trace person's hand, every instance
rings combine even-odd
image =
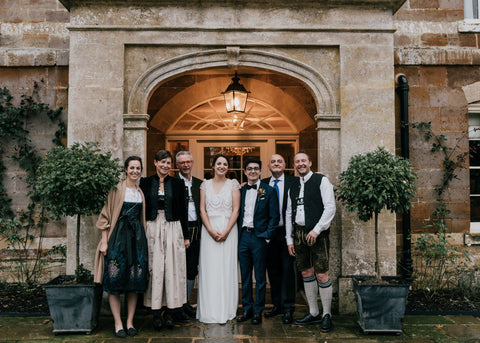
[[[219,233],[216,231],[208,231],[208,232],[212,238],[213,240],[217,242],[219,237]]]
[[[307,234],[306,239],[307,244],[311,246],[314,245],[319,234],[318,234],[313,230],[312,230]]]
[[[190,240],[189,239],[185,239],[184,242],[185,248],[189,248],[190,244]]]
[[[295,252],[294,245],[292,244],[290,245],[288,245],[288,251],[291,256],[295,257]]]
[[[105,256],[107,255],[108,245],[108,243],[106,242],[101,242],[100,247],[100,252]]]
[[[218,242],[222,242],[226,241],[227,237],[228,239],[229,232],[224,232],[226,231],[222,232],[223,233],[219,234],[219,238]]]

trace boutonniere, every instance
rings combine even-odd
[[[259,188],[257,192],[257,198],[260,200],[264,199],[266,194],[266,190],[263,188]]]

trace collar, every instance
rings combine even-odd
[[[260,187],[261,180],[259,179],[256,183],[251,186],[256,185],[257,185],[257,187],[256,191],[257,191],[261,188]],[[247,184],[249,184],[248,181]]]
[[[282,173],[282,174],[278,179],[278,180],[283,181],[285,180],[285,173]],[[272,176],[271,178],[272,182],[275,180],[277,180],[277,178],[276,178]]]
[[[313,174],[313,173],[311,170],[307,175],[303,177],[303,180],[301,176],[300,178],[300,181],[304,183],[308,182],[308,181]]]
[[[189,180],[186,178],[180,173],[178,173],[179,177],[187,183],[191,183],[192,181],[192,175],[190,178],[190,180]]]
[[[160,178],[156,172],[154,175],[154,176],[159,182]],[[164,178],[164,182],[165,182],[170,178],[172,177],[169,175],[168,175]]]

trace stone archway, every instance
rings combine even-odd
[[[178,56],[154,65],[145,71],[137,78],[129,92],[124,119],[131,121],[135,118],[143,122],[142,126],[145,131],[135,131],[136,139],[124,140],[124,156],[129,148],[127,144],[131,142],[137,142],[143,146],[131,147],[132,151],[146,151],[148,111],[148,105],[151,98],[158,86],[164,83],[174,81],[176,77],[190,72],[218,68],[229,68],[233,69],[245,67],[256,68],[271,71],[288,76],[300,81],[311,95],[314,100],[316,113],[314,117],[316,124],[318,170],[335,180],[340,171],[341,152],[340,147],[340,107],[338,97],[338,84],[330,84],[331,81],[315,69],[304,63],[285,56],[264,51],[234,47],[229,47],[225,49],[205,50]],[[331,242],[332,246],[331,253],[333,261],[341,261],[341,230],[332,230]],[[331,267],[331,276],[338,276],[341,272],[341,264],[333,263]],[[204,96],[214,96],[220,93],[205,94],[209,88],[204,85],[202,89]],[[341,224],[340,214],[332,225],[339,228]],[[125,135],[129,131],[125,126]]]
[[[124,116],[124,157],[131,152],[146,151],[146,124],[149,118],[147,114],[147,108],[150,97],[158,85],[183,73],[221,67],[225,68],[252,67],[277,72],[294,78],[302,82],[311,94],[315,102],[316,110],[317,134],[318,146],[316,158],[319,162],[318,169],[330,175],[337,175],[340,169],[340,122],[339,105],[331,85],[321,74],[311,67],[299,61],[280,55],[269,52],[235,47],[229,47],[222,49],[208,50],[185,54],[155,65],[144,72],[135,82],[130,92],[127,103],[127,112]]]
[[[317,113],[328,116],[337,114],[337,103],[330,85],[320,74],[305,64],[276,54],[250,49],[241,49],[237,47],[227,47],[226,49],[210,50],[188,54],[174,58],[151,68],[141,75],[133,87],[128,100],[127,113],[132,114],[139,114],[146,113],[148,99],[154,88],[160,83],[176,75],[192,70],[219,67],[225,67],[234,68],[240,66],[255,67],[274,71],[291,76],[303,82],[311,91],[317,106]]]

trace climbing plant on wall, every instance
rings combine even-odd
[[[66,131],[66,125],[61,119],[62,107],[51,109],[49,105],[35,100],[39,95],[39,84],[35,81],[31,95],[22,95],[19,104],[15,106],[13,97],[7,88],[0,89],[0,239],[7,241],[7,248],[3,249],[3,253],[14,256],[15,265],[13,269],[16,280],[21,283],[35,284],[44,264],[42,257],[49,253],[60,252],[65,249],[59,246],[47,252],[42,249],[42,239],[44,235],[45,225],[48,219],[44,209],[38,208],[37,204],[39,199],[33,187],[38,167],[42,159],[29,136],[28,124],[31,119],[43,116],[58,126],[52,141],[56,145],[60,145]],[[24,181],[28,189],[29,205],[24,209],[14,212],[11,208],[11,199],[5,186],[6,178],[6,159],[12,159],[19,167],[25,171]],[[31,247],[35,238],[37,238],[35,247]],[[33,249],[35,257],[30,256]]]
[[[466,252],[461,250],[450,242],[451,232],[447,224],[451,212],[447,205],[444,197],[453,180],[458,179],[457,171],[465,166],[468,152],[458,152],[461,141],[468,137],[468,132],[459,137],[454,146],[448,146],[446,135],[434,133],[430,121],[409,124],[420,132],[426,141],[431,143],[430,151],[435,154],[441,154],[442,173],[440,182],[434,186],[437,204],[432,213],[432,217],[424,226],[424,231],[419,235],[414,243],[414,250],[418,257],[415,269],[417,288],[428,290],[429,296],[434,297],[437,291],[453,286],[461,276],[457,275],[467,269],[465,262],[470,260]]]

